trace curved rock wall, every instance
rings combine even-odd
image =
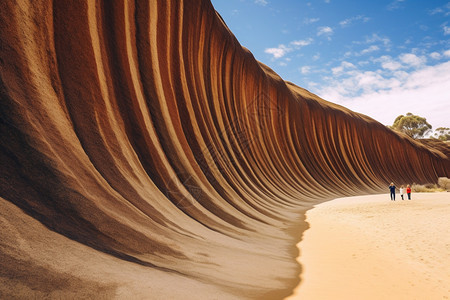
[[[389,183],[435,182],[439,176],[450,176],[450,161],[446,155],[398,135],[372,119],[326,101],[282,79],[267,67],[257,62],[249,51],[242,48],[208,1],[151,0],[147,1],[45,1],[5,0],[0,3],[0,197],[15,205],[54,232],[125,261],[190,278],[206,284],[219,287],[230,296],[257,298],[287,295],[296,283],[300,270],[295,261],[295,245],[304,227],[302,212],[315,203],[341,196],[385,191]],[[4,243],[0,251],[4,257],[22,260],[20,246]],[[4,277],[14,280],[14,267]],[[27,279],[17,279],[25,287]],[[38,258],[26,258],[42,263]]]

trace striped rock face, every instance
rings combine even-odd
[[[7,280],[0,284],[0,292],[9,295],[28,289],[31,295],[40,296],[34,285],[46,284],[48,291],[60,290],[62,297],[70,290],[49,281],[45,274],[31,282],[16,265],[31,273],[50,269],[51,258],[44,258],[45,247],[38,253],[28,250],[38,237],[30,232],[12,233],[36,223],[34,231],[46,236],[49,247],[57,236],[61,243],[82,245],[86,256],[106,255],[97,262],[111,278],[107,289],[117,296],[121,280],[108,273],[108,258],[121,268],[136,267],[135,274],[145,274],[155,296],[177,296],[177,290],[191,287],[201,295],[210,296],[219,291],[224,298],[280,298],[287,295],[298,282],[301,269],[295,259],[298,254],[295,245],[306,226],[302,213],[314,204],[338,197],[387,191],[388,184],[437,182],[438,177],[450,176],[450,161],[443,148],[439,151],[399,135],[372,119],[326,101],[282,79],[242,47],[207,0],[92,1],[3,0],[0,4],[0,195],[2,206],[11,212],[2,216],[10,231],[1,231],[0,256],[0,275]],[[99,279],[76,273],[76,269],[58,264],[59,271],[80,278],[80,290]],[[178,276],[171,290],[157,280],[158,276]],[[79,259],[74,265],[89,268],[89,260]],[[69,254],[80,253],[74,245],[72,252],[60,258],[70,264]]]

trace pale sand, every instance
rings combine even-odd
[[[304,300],[317,299],[397,299],[450,299],[450,193],[415,193],[411,201],[398,199],[391,202],[387,193],[382,195],[342,198],[324,203],[307,212],[307,218],[310,228],[304,234],[303,240],[298,244],[300,251],[299,261],[303,268],[302,280],[294,295],[286,299],[300,299]]]
[[[0,197],[0,266],[0,299],[178,299],[188,299],[197,300],[200,293],[205,299],[240,299],[227,292],[222,288],[202,282],[175,272],[169,272],[128,262],[98,251],[51,231],[34,219],[22,212],[19,208]]]

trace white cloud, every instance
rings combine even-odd
[[[254,3],[260,5],[265,6],[269,3],[265,0],[255,0]]]
[[[311,67],[309,66],[304,66],[300,68],[300,72],[303,74],[309,74],[311,71]]]
[[[342,21],[339,23],[342,27],[348,26],[351,22],[351,19],[347,19]]]
[[[342,26],[340,27],[346,27],[352,24],[353,22],[361,20],[364,22],[367,22],[371,19],[362,15],[359,15],[354,17],[348,18],[338,23]]]
[[[284,56],[289,52],[292,51],[292,48],[286,47],[286,46],[282,44],[275,48],[268,48],[264,50],[264,52],[269,54],[273,55],[273,58],[276,59],[280,58]]]
[[[344,57],[348,58],[354,56],[360,56],[373,52],[380,50],[380,47],[376,45],[372,45],[358,52],[356,52],[348,51],[344,53]]]
[[[385,69],[393,71],[400,69],[402,66],[401,64],[395,61],[387,61],[382,63],[382,68]]]
[[[311,89],[315,88],[318,84],[315,82],[308,82],[307,84],[310,89]]]
[[[306,18],[304,21],[305,24],[311,24],[319,21],[321,19],[317,18]]]
[[[436,8],[430,11],[430,15],[434,15],[436,14],[443,13],[443,12],[442,8],[438,7],[439,8]]]
[[[360,52],[354,51],[349,51],[345,52],[344,57],[359,56],[382,49],[389,51],[391,50],[391,41],[390,39],[386,37],[380,36],[379,35],[374,33],[370,36],[366,36],[364,40],[362,41],[353,41],[352,44],[357,45],[370,45],[365,47],[365,49],[358,51]]]
[[[406,0],[394,0],[394,1],[390,3],[387,7],[388,10],[392,10],[399,9],[401,7],[401,3],[405,1]]]
[[[446,50],[443,54],[444,56],[449,57],[450,57],[450,50]]]
[[[429,14],[432,15],[439,14],[443,14],[445,16],[449,16],[450,14],[450,2],[446,2],[448,3],[444,5],[436,8],[430,11]]]
[[[344,78],[329,79],[326,87],[315,86],[313,91],[325,99],[337,103],[355,111],[365,114],[387,125],[391,125],[397,116],[409,112],[425,117],[435,128],[439,126],[450,127],[448,116],[450,99],[450,61],[432,66],[423,66],[419,69],[413,69],[409,72],[398,70],[394,72],[387,70],[363,71],[354,69],[343,74]],[[395,62],[392,58],[386,57],[384,63]]]
[[[263,52],[273,55],[273,59],[278,59],[284,56],[288,53],[293,51],[295,49],[299,49],[305,46],[309,45],[313,42],[313,38],[307,38],[309,39],[291,41],[288,46],[281,44],[277,47],[273,48],[266,48]],[[291,59],[286,58],[287,61]]]
[[[395,71],[401,68],[402,68],[402,64],[397,61],[396,61],[390,56],[382,56],[376,61],[381,63],[381,67],[384,69],[392,71]]]
[[[311,38],[307,38],[309,39],[303,40],[292,41],[290,44],[298,48],[303,47],[309,45],[313,42],[313,39]]]
[[[399,59],[404,63],[413,67],[418,67],[426,63],[426,58],[424,57],[418,57],[417,55],[410,53],[404,53],[399,56]]]
[[[380,42],[385,46],[389,46],[391,42],[389,38],[384,37],[380,37],[380,36],[376,34],[372,34],[372,36],[368,37],[366,37],[365,43],[368,44]]]
[[[450,27],[445,25],[442,26],[444,33],[444,35],[450,35]]]
[[[340,66],[336,67],[331,69],[333,74],[334,75],[338,75],[342,74],[345,70],[352,69],[356,68],[355,65],[349,62],[345,61],[344,61],[342,62],[341,62]]]
[[[354,56],[352,55],[356,54],[351,51],[348,51],[344,53],[344,57],[348,58],[349,57]]]
[[[429,55],[432,59],[439,60],[441,58],[441,54],[437,52],[433,52]]]
[[[355,65],[352,63],[345,61],[344,60],[341,64],[341,66],[343,66],[345,68],[355,68]]]
[[[370,62],[366,60],[367,61],[359,61],[358,64],[359,66],[363,66],[371,64],[370,63]]]
[[[381,64],[382,69],[392,71],[396,71],[402,69],[407,69],[411,67],[418,68],[424,67],[428,59],[424,56],[418,56],[412,53],[401,53],[396,60],[390,56],[386,55],[382,56],[374,61]],[[428,55],[435,59],[441,59],[441,54],[437,53],[438,52],[434,52]]]
[[[371,45],[371,46],[367,48],[362,50],[361,52],[361,56],[362,55],[372,52],[376,51],[380,49],[379,47],[375,45]]]
[[[320,27],[316,30],[318,30],[317,35],[318,36],[323,36],[321,35],[329,36],[333,34],[333,30],[332,28],[328,26],[323,26],[325,27]]]

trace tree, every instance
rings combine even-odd
[[[415,115],[411,113],[407,113],[406,116],[401,115],[396,118],[392,127],[394,129],[402,132],[414,139],[421,138],[432,129],[432,126],[427,122],[425,118]]]
[[[435,130],[434,136],[440,140],[445,141],[450,141],[450,128],[442,127],[440,127]]]

